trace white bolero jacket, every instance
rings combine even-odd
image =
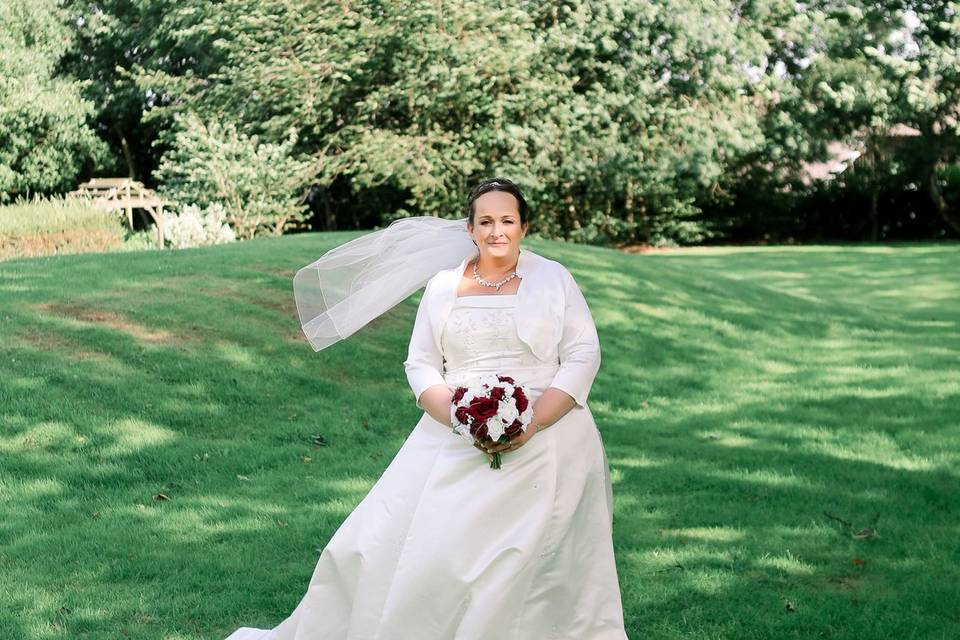
[[[596,327],[584,296],[569,271],[560,263],[521,248],[516,270],[522,281],[517,292],[516,320],[519,338],[528,345],[535,356],[545,363],[559,363],[559,369],[549,386],[562,390],[572,397],[580,407],[585,407],[588,395],[600,365],[600,347]],[[409,383],[421,409],[420,396],[428,387],[446,383],[443,375],[444,363],[440,340],[442,329],[455,302],[457,290],[466,265],[477,254],[470,254],[456,268],[441,270],[427,282],[416,317],[404,366]]]

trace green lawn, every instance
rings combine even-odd
[[[532,239],[528,247],[566,264],[578,279],[597,320],[604,360],[590,397],[615,479],[615,543],[629,637],[633,639],[955,638],[960,620],[960,248],[955,244],[743,248],[642,256]],[[0,262],[0,639],[82,638],[221,639],[239,625],[273,627],[294,609],[303,594],[323,545],[381,474],[419,417],[402,367],[418,295],[345,342],[315,354],[300,334],[291,292],[293,271],[354,234],[309,234],[197,250],[67,256]]]

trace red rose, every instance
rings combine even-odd
[[[454,392],[452,399],[452,403],[456,404],[460,401],[465,394],[467,390],[465,387],[458,387]]]
[[[513,378],[508,376],[501,376],[497,375],[499,382],[504,382],[508,383],[515,386],[515,382]]]
[[[455,417],[460,423],[465,425],[469,425],[470,423],[469,419],[470,415],[467,409],[463,407],[459,407],[455,412]]]
[[[491,417],[496,414],[499,406],[499,401],[493,398],[477,397],[470,402],[469,409],[480,420],[484,422]]]
[[[509,439],[513,439],[521,434],[523,430],[521,421],[517,418],[510,426],[505,429],[505,434]]]
[[[495,387],[491,390],[490,397],[498,401],[502,400],[505,394],[505,389],[502,387]]]
[[[479,410],[478,403],[473,403],[472,401],[471,406],[465,408],[466,414],[471,418],[470,425],[470,433],[475,436],[478,429],[486,424],[486,418],[483,417]]]
[[[516,406],[519,413],[523,413],[527,409],[529,402],[526,396],[523,391],[521,387],[515,387],[514,392],[514,397],[516,401]]]

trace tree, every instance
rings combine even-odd
[[[875,158],[868,175],[856,177],[857,184],[866,182],[873,201],[876,197],[876,185],[905,184],[897,175],[915,173],[928,192],[933,205],[946,224],[960,234],[959,213],[948,206],[943,193],[943,175],[948,164],[957,157],[960,108],[960,14],[957,2],[930,3],[903,0],[885,3],[856,2],[839,4],[827,1],[814,2],[806,12],[813,37],[802,68],[797,70],[790,92],[776,112],[792,114],[802,122],[813,153],[822,152],[829,140],[856,138]],[[916,129],[922,134],[916,144],[902,145],[898,154],[890,155],[881,141],[887,139],[891,130],[904,127]]]
[[[297,192],[304,182],[311,166],[311,162],[291,156],[291,151],[297,142],[296,131],[289,130],[287,140],[280,144],[261,142],[258,137],[242,134],[231,123],[203,122],[196,114],[189,113],[176,116],[177,130],[172,149],[163,156],[155,176],[162,186],[160,191],[181,205],[197,205],[203,208],[218,204],[226,209],[228,222],[239,236],[250,239],[262,231],[278,235],[289,228],[297,228],[304,218],[304,206]]]
[[[88,166],[102,158],[107,148],[97,137],[88,122],[94,113],[94,105],[81,97],[82,83],[57,76],[57,65],[70,44],[70,32],[63,24],[64,16],[54,0],[10,0],[0,4],[0,202],[22,195],[61,191],[74,186],[78,175]]]
[[[295,152],[313,156],[314,172],[304,183],[325,188],[346,181],[357,195],[386,188],[396,195],[381,221],[412,214],[461,215],[465,193],[479,177],[508,174],[527,188],[535,214],[533,227],[544,234],[582,240],[643,239],[656,242],[697,241],[709,233],[696,218],[731,161],[761,143],[755,108],[744,90],[747,80],[741,66],[751,46],[735,47],[739,28],[726,9],[707,4],[679,8],[663,0],[573,0],[569,2],[505,4],[491,0],[453,0],[347,4],[325,0],[303,2],[232,0],[220,2],[142,0],[137,3],[142,42],[134,46],[130,24],[121,29],[121,39],[137,56],[124,55],[120,77],[134,79],[139,95],[155,96],[142,118],[162,131],[159,148],[170,148],[175,113],[195,112],[204,120],[231,123],[241,132],[278,145],[292,124],[299,130]],[[131,21],[131,0],[99,3]]]
[[[889,108],[892,119],[920,130],[923,144],[919,148],[923,183],[935,208],[944,220],[956,233],[960,234],[960,212],[948,205],[943,192],[944,176],[948,163],[956,160],[960,142],[960,2],[919,2],[915,0],[904,0],[902,6],[892,11],[892,18],[902,25],[898,40],[889,44],[879,43],[865,48],[864,52],[883,75],[892,97]]]

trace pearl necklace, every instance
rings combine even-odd
[[[499,292],[502,285],[511,280],[519,274],[514,270],[511,274],[500,281],[495,283],[486,280],[481,277],[478,270],[479,255],[473,264],[473,276],[476,281],[483,286],[494,287]]]

